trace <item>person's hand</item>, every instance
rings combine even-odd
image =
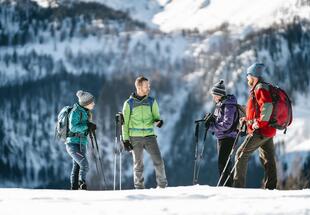
[[[158,128],[161,128],[162,127],[164,123],[163,120],[157,120],[156,119],[155,124]]]
[[[211,124],[209,123],[214,123],[216,120],[215,116],[213,116],[215,115],[211,113],[207,113],[204,118],[205,121],[205,125],[208,126]]]
[[[87,125],[89,130],[91,131],[95,131],[96,129],[96,124],[91,122],[88,122]]]
[[[130,151],[133,150],[133,147],[129,140],[125,140],[124,142],[123,140],[123,144],[126,151]]]
[[[246,117],[241,117],[239,120],[240,127],[242,127],[242,125],[246,123]]]
[[[255,120],[252,126],[252,128],[256,130],[257,129],[259,129],[259,125],[257,121]]]

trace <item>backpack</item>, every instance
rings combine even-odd
[[[287,128],[292,122],[293,117],[291,100],[290,99],[285,91],[279,87],[265,82],[260,82],[266,84],[269,86],[269,91],[272,99],[273,109],[269,122],[269,125],[274,128],[281,130],[284,130],[284,133],[286,133]],[[256,107],[257,109],[257,104]]]
[[[60,140],[65,141],[66,141],[66,139],[69,135],[69,115],[71,112],[73,108],[72,106],[64,106],[59,113],[57,118],[57,122],[55,132],[55,137]],[[80,123],[82,120],[82,114],[80,111]]]
[[[63,141],[65,141],[68,136],[69,128],[69,115],[71,111],[74,108],[71,106],[66,106],[62,108],[58,115],[57,119],[56,130],[56,134],[55,136],[59,139]]]

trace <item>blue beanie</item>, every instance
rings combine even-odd
[[[247,72],[247,76],[250,75],[256,77],[262,77],[262,76],[266,69],[265,65],[262,63],[256,63],[252,64],[249,68],[248,66]]]

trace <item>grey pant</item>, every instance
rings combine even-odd
[[[167,182],[165,170],[164,162],[161,155],[156,138],[156,136],[150,136],[146,137],[130,137],[130,140],[133,146],[134,147],[132,152],[133,158],[133,162],[134,168],[133,166],[134,174],[134,185],[136,189],[144,189],[144,182],[143,171],[144,167],[143,160],[143,149],[145,149],[149,154],[153,162],[155,168],[156,178],[157,185],[162,188],[166,187],[167,186]]]
[[[277,174],[275,158],[275,152],[274,147],[273,138],[264,137],[258,134],[252,134],[254,136],[248,135],[242,144],[239,148],[236,154],[235,163],[236,161],[236,167],[234,175],[234,187],[245,187],[246,176],[247,170],[247,165],[249,157],[256,149],[259,149],[259,154],[260,160],[265,170],[264,184],[264,188],[271,189],[275,189],[277,184]],[[241,157],[240,156],[243,150],[244,151]],[[237,161],[238,159],[239,157],[239,161]]]
[[[70,155],[72,159],[73,165],[71,173],[70,182],[71,180],[71,186],[77,186],[78,182],[78,180],[82,181],[86,181],[86,175],[89,169],[88,163],[86,155],[86,145],[83,144],[67,143],[66,146],[67,151],[69,155]]]

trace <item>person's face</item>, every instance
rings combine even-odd
[[[84,107],[89,110],[93,110],[95,106],[95,102],[92,102],[92,103],[86,106]]]
[[[247,76],[248,84],[251,88],[252,87],[255,85],[256,79],[256,78],[250,75]]]
[[[149,81],[143,81],[141,85],[137,87],[137,91],[140,96],[144,96],[149,94],[150,90],[150,85]]]
[[[212,95],[213,97],[213,101],[214,99],[215,103],[218,103],[220,101],[222,97],[217,95]]]

